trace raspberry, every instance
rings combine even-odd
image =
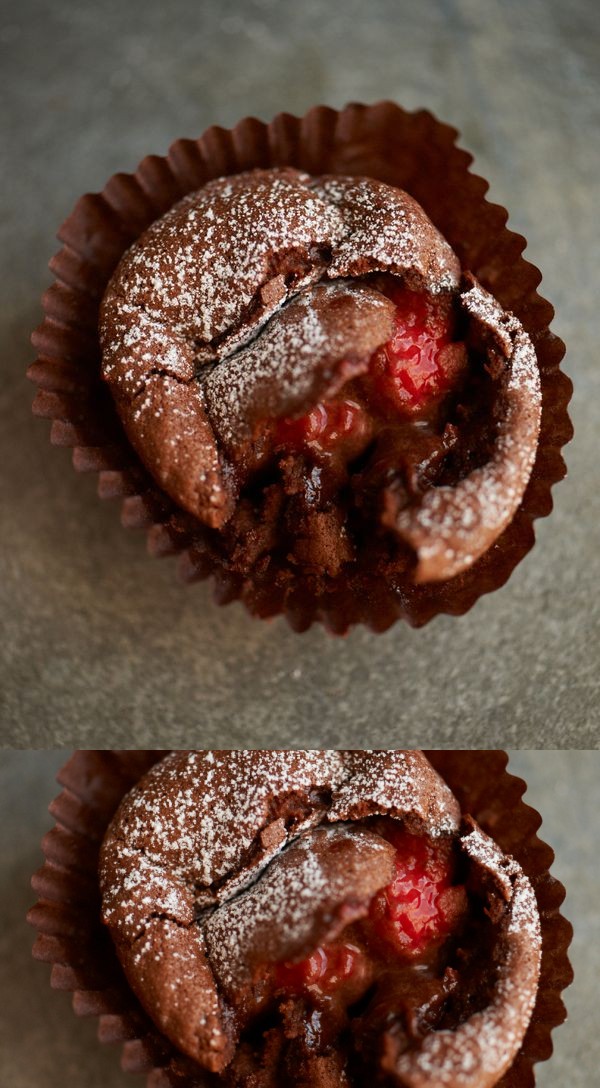
[[[402,955],[410,957],[417,956],[430,944],[442,941],[456,926],[466,906],[466,892],[463,886],[452,885],[453,869],[452,860],[447,851],[427,840],[389,826],[383,833],[396,848],[395,875],[391,883],[376,895],[371,904],[369,920],[376,935]]]
[[[301,992],[305,990],[317,991],[323,993],[336,989],[338,986],[356,975],[360,967],[362,956],[361,950],[351,943],[342,943],[329,946],[320,946],[306,959],[297,963],[283,963],[277,966],[276,983],[278,987],[288,992]]]
[[[351,400],[319,402],[309,413],[298,419],[283,419],[279,421],[276,434],[276,443],[287,448],[299,448],[303,446],[322,451],[326,451],[346,439],[354,436],[361,425],[362,411],[361,406]]]
[[[374,353],[371,360],[370,371],[373,384],[384,407],[406,417],[418,414],[430,401],[438,398],[448,391],[460,376],[466,365],[466,352],[464,344],[452,341],[452,323],[446,305],[398,285],[388,284],[384,289],[396,306],[394,331],[390,340]]]
[[[448,304],[405,288],[389,276],[380,282],[380,290],[394,302],[396,309],[393,335],[370,359],[368,373],[353,383],[353,399],[341,399],[317,403],[311,411],[298,419],[283,418],[276,424],[274,436],[276,446],[322,454],[341,448],[346,455],[355,455],[371,432],[369,417],[381,416],[388,422],[416,417],[433,402],[439,399],[458,382],[467,365],[466,345],[453,341],[453,323]]]

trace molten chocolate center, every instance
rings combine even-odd
[[[270,1032],[283,1034],[288,1052],[283,1064],[313,1060],[333,1050],[346,1055],[348,1071],[360,1082],[362,1068],[374,1071],[386,1047],[393,1047],[395,1055],[416,1045],[432,1029],[461,1021],[466,1009],[484,998],[474,995],[472,961],[481,962],[481,933],[486,924],[477,902],[467,895],[451,842],[410,834],[396,821],[386,817],[368,820],[365,826],[394,846],[393,879],[373,896],[367,914],[345,926],[334,941],[316,946],[303,960],[263,964],[255,971],[252,989],[244,991],[242,1016],[246,1023],[241,1050],[245,1062],[269,1045]],[[476,932],[480,950],[472,942],[471,932]]]

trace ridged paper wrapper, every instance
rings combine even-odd
[[[33,413],[52,420],[51,440],[54,445],[73,447],[73,462],[77,471],[97,473],[100,496],[120,499],[123,526],[146,529],[149,550],[154,556],[179,555],[182,578],[191,581],[213,575],[216,600],[222,604],[241,598],[252,613],[265,617],[283,612],[293,628],[302,632],[317,620],[337,634],[360,622],[380,632],[401,618],[419,627],[440,613],[464,615],[481,595],[501,587],[534,542],[533,520],[551,513],[551,486],[566,474],[560,448],[573,436],[567,410],[572,384],[559,368],[565,345],[549,330],[554,308],[536,292],[542,273],[522,257],[526,239],[506,229],[507,210],[484,199],[489,183],[469,170],[472,156],[456,144],[458,132],[426,111],[408,112],[389,101],[370,106],[352,104],[340,111],[319,105],[300,118],[282,112],[269,125],[250,116],[230,130],[212,126],[199,139],[177,139],[166,157],[147,156],[133,174],[114,174],[101,193],[83,195],[57,234],[63,246],[49,264],[56,279],[43,296],[44,320],[31,337],[39,356],[27,373],[38,386]],[[99,305],[108,282],[123,253],[145,228],[185,195],[213,178],[253,168],[290,165],[314,174],[368,175],[404,189],[416,198],[453,247],[460,260],[503,305],[517,315],[535,345],[541,375],[542,417],[539,444],[531,477],[516,516],[490,549],[467,571],[447,581],[394,589],[382,580],[358,600],[340,593],[325,602],[313,599],[299,580],[297,591],[285,599],[278,590],[231,573],[207,554],[205,528],[159,488],[127,441],[110,394],[101,379],[97,325]]]

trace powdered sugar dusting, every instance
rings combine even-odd
[[[104,340],[104,377],[114,385],[121,397],[134,398],[142,388],[150,375],[168,375],[180,381],[190,381],[195,374],[194,347],[183,337],[159,324],[144,311],[128,302],[112,299],[105,306],[104,325],[107,331]]]
[[[367,271],[387,271],[402,275],[408,285],[421,290],[425,287],[434,293],[457,289],[460,278],[460,264],[450,245],[432,229],[432,225],[421,206],[406,193],[369,178],[331,177],[313,188],[327,200],[341,207],[349,232],[335,247],[328,270],[328,276],[362,275]]]
[[[372,797],[371,810],[411,820],[433,836],[457,828],[458,807],[450,791],[419,752],[364,752],[359,755],[334,751],[238,751],[174,753],[162,760],[128,796],[118,815],[113,838],[108,837],[101,872],[105,920],[112,922],[135,908],[136,924],[140,924],[139,910],[155,895],[160,895],[160,909],[182,919],[194,905],[225,900],[255,878],[256,873],[291,839],[320,822],[346,820]],[[280,818],[291,807],[298,816],[287,828]],[[320,790],[332,794],[329,806],[316,800]],[[165,906],[168,897],[177,910]]]
[[[301,175],[293,171],[256,171],[213,181],[180,201],[142,235],[122,259],[115,281],[132,306],[142,306],[150,319],[169,326],[172,332],[204,346],[231,330],[237,331],[246,310],[252,304],[261,285],[271,279],[273,255],[282,256],[292,251],[306,255],[313,247],[328,246],[344,233],[344,223],[338,211],[310,193]]]
[[[222,890],[210,891],[213,885],[230,875],[236,881],[243,860],[255,843],[261,830],[269,826],[270,801],[274,794],[282,799],[308,793],[342,779],[344,774],[342,758],[335,752],[260,752],[174,752],[151,771],[140,788],[134,789],[124,804],[118,824],[119,841],[115,852],[119,860],[116,889],[113,876],[108,882],[106,863],[101,872],[104,891],[113,909],[116,904],[110,891],[117,891],[119,906],[127,908],[127,893],[134,884],[143,883],[130,873],[139,861],[147,881],[151,867],[155,868],[157,881],[168,879],[194,902],[204,897],[210,901],[226,893]],[[309,811],[294,830],[299,833],[321,815]],[[274,851],[267,848],[259,855],[263,865]]]
[[[407,752],[372,751],[357,756],[352,776],[339,789],[333,798],[328,817],[330,821],[353,819],[369,814],[389,815],[404,820],[408,826],[421,831],[425,829],[430,836],[435,837],[456,833],[460,822],[460,807],[446,784],[438,783],[435,789],[431,780],[427,789],[423,788],[425,773],[420,753]]]
[[[140,932],[155,900],[159,911],[187,925],[197,907],[224,900],[243,889],[289,840],[323,821],[337,822],[376,813],[390,814],[432,835],[446,834],[458,828],[459,808],[449,789],[419,752],[364,752],[359,754],[331,751],[265,752],[174,752],[152,770],[141,785],[133,790],[122,806],[112,840],[109,835],[103,854],[101,873],[104,919],[130,939]],[[328,806],[315,799],[321,790],[332,795]],[[282,817],[295,808],[297,816],[286,824]]]
[[[278,950],[295,956],[364,914],[376,890],[390,882],[394,847],[359,821],[378,813],[401,819],[412,832],[453,836],[489,900],[489,914],[497,936],[493,959],[498,971],[487,1007],[453,1030],[430,1032],[417,1047],[398,1056],[393,1072],[410,1088],[429,1088],[432,1083],[449,1088],[491,1088],[515,1057],[533,1009],[540,964],[540,925],[534,891],[517,862],[506,854],[467,817],[461,834],[458,807],[450,791],[420,752],[233,751],[229,752],[173,752],[156,766],[125,799],[103,843],[100,871],[104,917],[123,952],[135,988],[156,1021],[186,1053],[220,1071],[229,1060],[239,1031],[218,994],[217,981],[227,996],[252,981],[254,966],[278,961]],[[209,1064],[217,1047],[219,1065]]]
[[[525,934],[539,944],[540,932],[540,925],[536,899],[532,886],[519,864],[512,856],[504,854],[498,844],[475,824],[470,831],[461,838],[461,848],[478,870],[492,879],[496,887],[502,890],[503,897],[509,905],[507,920],[507,933]]]
[[[358,274],[353,268],[366,260],[372,268],[392,270],[433,291],[457,288],[460,269],[452,250],[415,201],[402,191],[369,179],[329,179],[321,187],[296,170],[254,170],[214,181],[183,199],[147,229],[125,254],[107,291],[107,300],[120,299],[120,307],[141,311],[149,323],[156,323],[172,335],[192,342],[196,350],[211,347],[204,359],[226,356],[235,350],[291,296],[327,274],[331,278]],[[113,366],[115,343],[105,304],[101,328],[105,372],[109,380],[119,380]],[[255,314],[249,312],[259,300]]]
[[[185,197],[143,234],[123,257],[103,301],[100,327],[104,376],[124,396],[131,396],[152,369],[189,381],[194,375],[193,358],[197,364],[217,358],[230,359],[291,298],[320,279],[360,274],[356,270],[388,269],[434,292],[456,288],[460,269],[451,249],[410,196],[371,179],[334,179],[311,187],[307,176],[292,170],[257,170],[210,182],[204,188]],[[247,360],[253,366],[260,354],[254,348]]]

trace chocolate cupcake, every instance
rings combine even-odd
[[[44,838],[45,863],[32,882],[41,899],[28,917],[38,931],[34,955],[53,964],[52,985],[73,991],[75,1012],[100,1017],[100,1039],[123,1042],[123,1068],[148,1074],[148,1088],[201,1088],[210,1085],[362,1085],[370,1081],[383,1086],[448,1084],[532,1088],[534,1063],[551,1055],[550,1030],[565,1018],[560,993],[572,976],[566,953],[572,931],[558,911],[565,891],[548,873],[553,854],[535,835],[541,818],[519,800],[525,784],[505,773],[506,756],[494,752],[386,752],[233,752],[178,753],[77,752],[59,775],[65,789],[51,807],[59,825]]]
[[[314,111],[300,128],[289,118],[272,123],[268,153],[257,122],[243,122],[234,133],[176,145],[170,162],[186,195],[178,201],[159,160],[146,160],[123,202],[122,181],[112,188],[121,230],[135,239],[131,247],[101,238],[103,270],[96,283],[99,334],[96,398],[102,416],[118,417],[139,467],[122,471],[117,426],[108,453],[77,454],[88,467],[112,466],[102,477],[104,493],[138,493],[125,501],[127,520],[153,522],[149,541],[157,553],[185,551],[184,574],[191,579],[214,573],[221,601],[239,597],[259,616],[283,612],[298,630],[318,619],[339,633],[359,621],[381,631],[400,616],[420,624],[439,611],[464,612],[479,594],[500,584],[531,543],[531,515],[547,511],[549,482],[563,472],[553,451],[570,435],[564,408],[569,389],[555,370],[561,347],[538,322],[546,310],[533,300],[535,272],[517,257],[515,237],[502,229],[444,126],[386,105],[368,110]],[[386,138],[392,140],[385,166],[380,152]]]
[[[457,800],[420,752],[174,752],[151,770],[120,806],[104,840],[99,864],[104,916],[131,988],[160,1030],[197,1066],[197,1083],[202,1083],[201,1069],[229,1088],[273,1088],[281,1084],[335,1088],[379,1084],[383,1087],[439,1085],[488,1088],[499,1082],[519,1051],[536,1001],[541,957],[540,919],[533,888],[517,862],[503,852],[468,815],[462,818]]]
[[[528,482],[537,447],[541,410],[539,375],[533,345],[516,317],[504,311],[470,275],[418,204],[402,191],[371,179],[339,177],[312,178],[290,170],[258,170],[216,180],[184,199],[144,233],[122,259],[103,299],[100,328],[104,372],[129,438],[149,470],[174,500],[207,527],[204,543],[214,563],[248,581],[256,592],[294,597],[302,592],[319,602],[335,596],[361,599],[374,581],[394,586],[399,593],[417,582],[447,580],[469,568],[490,547],[515,514]]]

